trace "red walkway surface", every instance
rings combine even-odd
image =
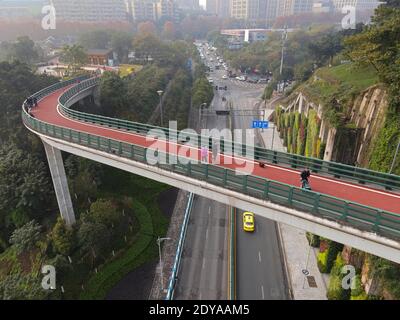
[[[310,183],[314,191],[361,204],[400,214],[400,195],[384,191],[321,176],[316,175],[312,175],[310,179]],[[113,139],[145,147],[154,146],[154,140],[147,141],[145,136],[119,130],[81,122],[67,118],[59,113],[57,109],[58,97],[67,89],[64,88],[41,100],[38,107],[34,108],[32,112],[36,118],[48,123],[82,132]],[[240,161],[245,161],[247,166],[253,169],[252,175],[262,177],[295,186],[300,186],[300,181],[299,171],[272,165],[268,165],[264,168],[259,167],[257,163],[248,159],[239,158],[232,162],[232,157],[228,156],[220,155],[220,166],[232,169],[240,169],[242,166],[234,163]],[[176,154],[177,150],[191,158],[200,159],[200,152],[197,148],[170,143],[166,143],[158,147],[161,150],[167,150],[171,153]],[[234,164],[224,164],[233,162]],[[191,148],[191,154],[188,152]]]

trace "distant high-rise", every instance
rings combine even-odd
[[[264,12],[260,12],[260,7],[265,7],[265,3],[262,3],[262,0],[230,0],[230,16],[233,18],[245,20],[255,20],[262,19],[264,15]]]
[[[379,6],[379,1],[377,0],[332,0],[335,11],[341,11],[343,7],[347,6],[351,6],[356,8],[356,10],[373,10]]]
[[[131,8],[132,12],[131,12],[133,20],[138,21],[156,20],[157,17],[156,14],[155,2],[150,0],[130,0]]]
[[[68,21],[91,22],[118,21],[127,20],[127,4],[125,0],[67,0],[69,1],[61,0],[50,0],[50,4],[55,8],[58,18]]]
[[[277,15],[278,5],[278,1],[280,0],[266,0],[266,4],[265,7],[266,9],[265,16],[267,23],[269,23],[276,19]]]
[[[177,0],[176,2],[179,6],[180,8],[188,10],[195,10],[199,9],[199,0]]]
[[[287,16],[299,14],[308,12],[312,12],[312,11],[314,0],[279,0],[277,8],[277,16]]]

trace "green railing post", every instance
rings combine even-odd
[[[243,180],[243,191],[245,192],[247,191],[248,181],[248,175],[244,175],[243,178],[244,182]]]
[[[270,186],[270,182],[269,180],[267,181],[266,182],[264,186],[264,198],[269,198],[269,190]]]
[[[120,155],[122,155],[122,142],[119,142],[119,146],[118,153]]]
[[[190,160],[187,165],[187,175],[190,176],[191,176],[191,166],[192,164]]]
[[[379,232],[380,228],[382,212],[383,211],[379,210],[378,209],[377,214],[373,228],[373,232],[374,230],[377,234]]]
[[[131,159],[134,159],[134,147],[135,146],[131,145],[130,155]]]
[[[226,186],[227,184],[227,177],[228,171],[225,167],[224,172],[223,185]]]
[[[111,139],[108,139],[108,152],[111,153]]]
[[[91,137],[89,133],[88,135],[88,139],[87,139],[88,141],[88,145],[90,148],[91,144]]]
[[[344,205],[342,217],[341,217],[343,221],[347,221],[349,206],[349,202],[347,201],[346,200]]]
[[[78,132],[78,143],[81,144],[81,135],[79,131]]]
[[[72,141],[72,129],[69,129],[69,140]]]
[[[97,136],[97,145],[99,151],[101,148],[100,140],[100,136]]]
[[[288,202],[291,207],[293,203],[293,194],[294,188],[292,187],[291,186],[289,191]]]
[[[208,179],[209,169],[209,165],[207,164],[205,164],[205,176],[206,180],[205,178],[206,181]]]

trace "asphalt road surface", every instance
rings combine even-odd
[[[220,203],[199,197],[195,197],[195,199],[184,247],[183,255],[174,298],[178,300],[189,299],[199,300],[212,299],[228,299],[228,241],[229,234],[228,207]],[[274,300],[287,299],[287,288],[277,231],[276,223],[256,216],[256,231],[252,233],[244,233],[242,226],[242,211],[237,210],[236,249],[237,254],[236,273],[236,298],[241,300],[248,299],[269,299]],[[217,90],[209,111],[229,109],[229,104],[238,109],[253,109],[263,91],[264,86],[246,83],[230,79],[221,79],[226,70],[217,70],[210,75],[214,82],[213,86],[227,86],[228,90]],[[214,116],[203,117],[203,128],[229,128],[229,119],[225,116]],[[236,129],[245,129],[249,127],[253,118],[238,116],[233,119],[232,125]],[[226,101],[222,101],[222,97],[226,97]]]

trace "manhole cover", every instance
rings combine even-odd
[[[309,271],[305,269],[303,269],[302,272],[305,276],[308,276],[309,275]]]
[[[317,288],[317,286],[316,281],[314,276],[307,276],[307,280],[310,288]]]

